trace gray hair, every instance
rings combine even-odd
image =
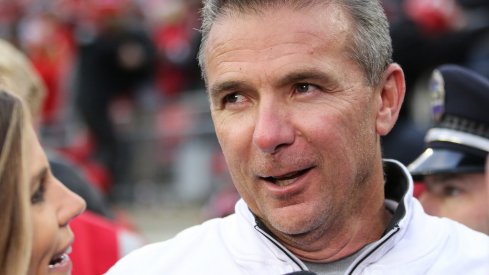
[[[202,37],[198,58],[204,80],[206,80],[205,61],[205,49],[207,40],[213,24],[220,18],[232,12],[243,13],[250,12],[255,13],[259,13],[261,8],[269,8],[275,6],[286,5],[296,9],[322,4],[334,3],[342,6],[349,12],[354,24],[354,30],[350,38],[350,44],[348,49],[352,59],[363,69],[368,85],[375,86],[379,84],[383,76],[383,72],[392,61],[392,44],[389,31],[389,25],[382,6],[379,0],[265,0],[203,0],[201,33]]]

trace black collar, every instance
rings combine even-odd
[[[404,199],[406,195],[409,188],[409,176],[400,165],[396,162],[385,160],[384,163],[384,171],[385,185],[384,187],[385,199],[389,199],[394,201],[398,203],[398,205],[394,212],[391,220],[385,230],[384,234],[388,232],[393,229],[406,214],[406,207]]]

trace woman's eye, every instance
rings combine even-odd
[[[40,183],[38,187],[31,197],[31,204],[36,204],[44,201],[45,189],[45,185],[44,178],[42,178]]]

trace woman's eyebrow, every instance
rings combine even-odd
[[[47,167],[43,167],[31,180],[31,186],[33,186],[43,178],[45,177],[49,169]]]

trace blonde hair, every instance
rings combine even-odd
[[[26,274],[29,264],[31,249],[32,236],[30,213],[30,188],[25,176],[24,151],[25,146],[24,135],[28,124],[27,120],[26,110],[22,101],[18,97],[4,91],[0,91],[0,205],[1,209],[0,214],[0,275],[15,274]]]
[[[35,117],[39,114],[46,92],[46,88],[43,82],[26,56],[19,50],[7,41],[0,39],[0,89],[5,90],[19,96],[21,98],[25,101],[32,115]]]

